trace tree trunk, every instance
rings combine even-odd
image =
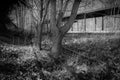
[[[58,35],[52,39],[53,43],[51,50],[51,53],[52,57],[57,58],[62,52],[62,40],[64,36],[63,37],[62,33],[58,33]]]
[[[43,23],[41,22],[40,26],[37,26],[40,28],[39,41],[39,49],[42,50],[41,41],[42,43],[42,33],[43,27]],[[43,0],[41,0],[41,4],[40,2],[41,6],[40,15],[40,18],[42,22],[43,14]]]
[[[33,45],[39,48],[40,40],[40,28],[38,24],[34,27],[36,27],[35,30],[35,34],[33,40]]]

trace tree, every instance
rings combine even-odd
[[[35,7],[36,5],[38,9],[38,13],[41,14],[37,17],[40,17],[39,20],[37,20],[38,23],[36,27],[35,37],[35,41],[34,42],[37,47],[39,47],[39,49],[41,49],[42,33],[43,26],[46,19],[46,15],[49,15],[50,13],[50,19],[48,19],[50,22],[51,31],[52,37],[51,35],[51,40],[53,43],[52,47],[50,53],[51,51],[51,55],[54,57],[57,57],[60,53],[62,50],[62,40],[65,35],[71,27],[74,22],[74,20],[76,17],[80,2],[82,1],[80,0],[38,0],[36,1],[35,2]],[[68,7],[69,3],[72,3],[73,6],[72,6],[70,18],[63,26],[63,24],[62,20],[66,11]],[[47,10],[49,9],[50,11]]]
[[[41,42],[42,42],[42,30],[43,30],[43,26],[46,19],[47,11],[48,11],[49,2],[50,2],[50,0],[33,0],[33,2],[34,4],[33,4],[33,7],[36,7],[37,8],[37,13],[38,13],[37,18],[34,16],[34,13],[32,15],[34,17],[36,23],[37,22],[36,26],[35,27],[36,29],[34,38],[35,39],[33,43],[36,46],[41,50]],[[34,10],[33,8],[32,10]],[[34,11],[33,12],[34,12]]]
[[[72,26],[72,24],[73,24],[77,14],[78,8],[79,10],[79,5],[81,1],[82,0],[74,0],[73,3],[73,4],[70,17],[68,21],[67,20],[63,26],[62,19],[63,18],[69,2],[71,1],[69,0],[65,0],[67,1],[61,0],[60,2],[61,6],[60,6],[58,14],[57,15],[57,11],[56,4],[57,0],[50,0],[50,23],[51,27],[52,39],[53,44],[51,50],[51,55],[55,58],[57,58],[62,51],[62,40],[65,35]],[[63,7],[63,3],[65,4]]]

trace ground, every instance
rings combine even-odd
[[[91,38],[92,37],[86,38],[75,38],[67,39],[63,41],[63,51],[57,60],[53,60],[47,55],[51,53],[50,52],[45,50],[40,51],[34,46],[24,46],[8,44],[3,42],[0,42],[0,79],[3,80],[120,80],[120,38],[115,36],[111,37],[109,37],[103,38],[99,37]]]

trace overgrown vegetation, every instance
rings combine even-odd
[[[76,43],[74,40],[70,41],[67,41],[70,43],[66,45],[64,45],[63,52],[59,57],[58,59],[54,60],[52,60],[49,56],[49,51],[38,51],[36,50],[38,49],[33,46],[19,46],[4,44],[6,43],[1,44],[0,49],[0,79],[3,80],[48,80],[119,80],[120,78],[120,63],[119,58],[120,60],[120,53],[119,55],[120,49],[120,39],[118,38],[115,38],[111,39],[96,39],[91,40],[87,39],[86,42],[84,39],[84,42],[79,40],[76,40]]]

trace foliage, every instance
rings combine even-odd
[[[75,44],[70,44],[69,46],[67,45],[66,47],[69,47],[73,53],[71,54],[72,57],[67,60],[69,60],[69,64],[67,65],[70,65],[74,70],[74,72],[79,70],[80,69],[80,71],[77,77],[82,78],[82,80],[119,80],[120,77],[119,76],[120,73],[119,72],[120,69],[119,68],[120,65],[119,60],[119,55],[120,57],[119,53],[120,49],[119,50],[120,44],[119,45],[120,41],[119,39],[109,39],[101,40],[95,39],[97,40],[88,40],[87,42],[78,44],[77,42],[77,44],[73,43]],[[78,68],[76,67],[81,67],[83,66],[85,67],[76,69]],[[67,54],[67,55],[71,55],[70,54],[71,53]],[[81,69],[84,71],[82,72],[81,71]],[[84,76],[81,76],[81,73],[82,73],[82,75]],[[78,53],[75,52],[77,51]],[[70,64],[71,62],[71,66]]]
[[[8,80],[6,79],[13,80],[80,80],[78,79],[85,80],[119,80],[120,78],[120,72],[119,74],[120,69],[120,65],[119,61],[120,57],[119,50],[120,52],[120,46],[119,44],[120,40],[118,39],[113,39],[115,38],[111,39],[106,39],[102,40],[98,39],[87,40],[86,42],[78,44],[78,43],[79,42],[75,43],[70,42],[69,44],[62,46],[64,47],[63,50],[64,53],[60,55],[58,59],[55,59],[50,61],[50,59],[46,53],[50,54],[46,51],[37,51],[37,48],[33,47],[23,46],[22,47],[13,45],[12,46],[7,44],[1,45],[0,48],[0,69],[4,70],[1,72],[0,70],[0,78],[4,80]],[[35,52],[37,56],[33,55],[33,52]],[[23,62],[18,62],[21,61]]]

